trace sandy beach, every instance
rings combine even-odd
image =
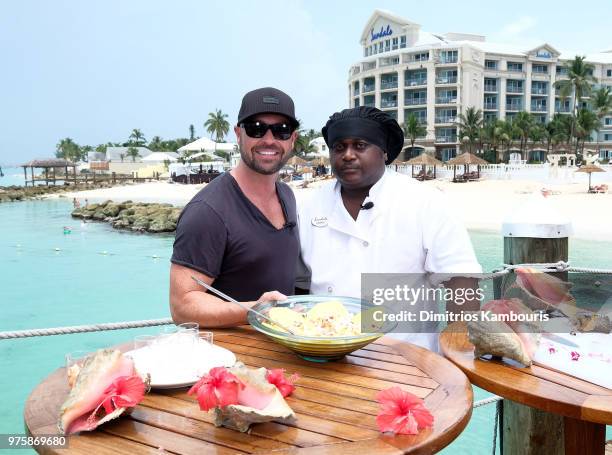
[[[502,221],[510,214],[534,198],[541,197],[541,188],[547,188],[551,193],[546,199],[546,204],[563,218],[571,221],[575,238],[612,241],[612,194],[587,194],[584,183],[560,184],[546,184],[534,181],[514,180],[487,180],[458,184],[443,180],[420,183],[435,186],[446,195],[450,204],[463,220],[468,229],[483,230],[501,232]],[[131,200],[135,202],[164,202],[179,206],[185,205],[204,185],[185,185],[162,182],[156,182],[69,193],[60,197],[76,197],[83,203],[86,198],[90,203],[108,200],[119,201]],[[298,202],[322,182],[314,182],[304,189],[294,188]]]

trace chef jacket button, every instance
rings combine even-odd
[[[367,241],[363,241],[363,246],[365,247],[369,246],[369,242]]]
[[[329,286],[327,289],[328,293],[331,293],[329,294],[333,293],[333,287]]]

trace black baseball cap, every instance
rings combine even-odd
[[[265,87],[251,91],[244,95],[238,116],[238,125],[254,115],[265,113],[271,113],[283,115],[290,119],[294,127],[299,126],[299,123],[295,117],[294,102],[286,93],[278,89],[270,87]]]

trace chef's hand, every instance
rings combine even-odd
[[[257,302],[274,301],[283,301],[287,299],[287,296],[277,291],[268,291],[270,292],[266,292],[261,295]]]

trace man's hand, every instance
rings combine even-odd
[[[274,290],[276,291],[271,291],[263,293],[257,301],[257,303],[269,301],[283,301],[287,299],[287,296],[286,296],[278,291]]]

